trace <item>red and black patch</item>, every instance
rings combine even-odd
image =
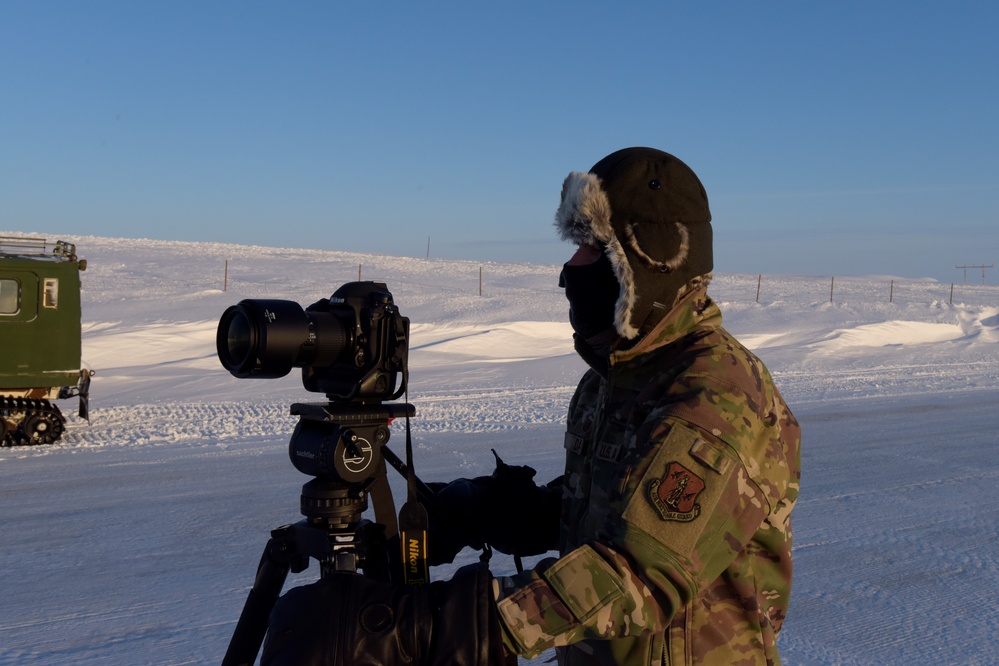
[[[670,462],[662,479],[653,480],[649,485],[649,498],[662,519],[671,521],[690,522],[700,515],[700,507],[696,502],[699,493],[705,490],[705,481],[678,462]]]

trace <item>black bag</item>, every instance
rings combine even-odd
[[[484,562],[460,568],[451,580],[419,586],[404,586],[376,580],[354,573],[334,573],[315,583],[291,589],[279,599],[272,611],[260,666],[516,666],[516,657],[507,653],[503,645],[499,618],[492,592],[492,577]]]

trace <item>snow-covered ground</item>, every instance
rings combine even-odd
[[[84,358],[94,370],[90,425],[71,417],[67,435],[56,446],[0,449],[0,499],[3,538],[0,559],[0,664],[217,664],[223,655],[271,528],[298,520],[299,490],[306,479],[288,462],[287,440],[297,420],[288,414],[289,403],[318,399],[303,390],[298,376],[269,380],[235,380],[218,365],[214,345],[216,322],[225,307],[244,298],[276,297],[310,303],[357,278],[385,280],[412,326],[410,400],[418,410],[413,426],[417,472],[427,481],[489,472],[494,448],[510,463],[532,465],[544,481],[561,473],[561,420],[583,365],[572,351],[557,266],[464,262],[230,245],[69,237],[89,264],[84,279]],[[790,614],[780,641],[785,664],[999,664],[999,446],[999,288],[873,277],[837,279],[720,274],[710,289],[725,314],[725,325],[765,359],[804,428],[802,491],[795,517],[795,580]],[[402,454],[405,431],[397,421],[389,447]],[[390,471],[397,502],[403,499],[403,480]],[[497,555],[492,569],[507,572],[513,563]],[[287,585],[315,577],[315,565]],[[466,551],[455,565],[474,560]]]

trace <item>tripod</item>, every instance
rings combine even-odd
[[[401,568],[400,548],[388,548],[388,541],[398,539],[394,507],[385,472],[385,460],[417,484],[411,469],[385,447],[389,435],[387,426],[394,417],[414,415],[416,409],[410,404],[345,405],[296,403],[290,410],[301,418],[288,447],[294,467],[314,478],[302,486],[301,511],[305,520],[273,530],[262,555],[255,578],[223,660],[223,666],[253,665],[264,639],[271,611],[280,595],[289,572],[299,573],[308,567],[310,559],[318,560],[322,577],[338,572],[362,572],[371,578],[390,581]],[[361,517],[367,508],[369,494],[375,499],[376,523]],[[420,484],[423,496],[432,491]]]

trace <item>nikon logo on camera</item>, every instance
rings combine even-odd
[[[405,544],[405,550],[404,555],[406,560],[405,575],[406,585],[421,585],[429,582],[429,574],[425,554],[425,548],[426,532],[421,530],[405,531],[401,534]]]
[[[418,539],[409,539],[408,548],[408,558],[410,573],[416,576],[419,572],[420,551]]]

